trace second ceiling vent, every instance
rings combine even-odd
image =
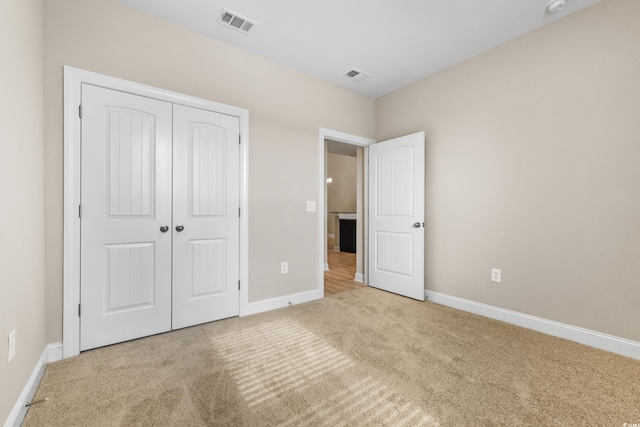
[[[370,75],[361,71],[354,69],[344,72],[343,76],[351,80],[360,82],[361,81],[369,77],[370,77]]]
[[[246,34],[256,25],[256,22],[248,19],[234,12],[228,11],[230,10],[223,9],[217,21],[218,23]]]

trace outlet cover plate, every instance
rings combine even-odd
[[[491,271],[491,281],[499,283],[501,283],[501,269],[492,268]]]
[[[282,262],[281,265],[281,274],[287,274],[288,272],[288,262]]]

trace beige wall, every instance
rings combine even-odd
[[[357,169],[357,164],[356,157],[349,156],[332,153],[328,153],[326,161],[327,163],[327,177],[331,177],[334,181],[327,188],[327,209],[328,215],[327,234],[336,234],[336,215],[329,212],[356,212]]]
[[[0,197],[2,204],[0,211],[0,327],[0,423],[4,424],[45,347],[44,272],[44,33],[44,1],[36,0],[0,1],[0,67],[2,71],[0,82]],[[16,329],[16,357],[8,364],[8,334]]]
[[[639,0],[608,0],[377,100],[376,138],[382,140],[421,130],[426,131],[426,288],[431,290],[639,341],[640,273],[640,12]],[[489,281],[491,267],[502,268],[502,284]]]
[[[63,64],[248,109],[250,113],[249,180],[249,298],[251,302],[313,289],[317,286],[318,270],[317,213],[306,213],[306,200],[317,200],[318,164],[317,140],[320,126],[370,138],[374,130],[374,101],[370,99],[207,37],[159,20],[109,0],[47,0],[46,45],[47,145],[46,169],[47,187],[47,337],[50,342],[62,340],[62,191],[63,187],[62,90]],[[289,261],[289,275],[280,275],[280,261]]]

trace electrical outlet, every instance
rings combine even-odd
[[[501,282],[501,269],[492,268],[491,271],[491,281],[499,283]]]
[[[314,201],[307,201],[307,212],[316,212],[316,202]]]
[[[287,274],[288,272],[288,262],[281,262],[281,274]]]
[[[10,363],[15,356],[16,352],[15,344],[16,333],[15,329],[10,332],[10,333],[8,337],[8,362]]]

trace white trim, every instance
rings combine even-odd
[[[330,270],[329,265],[328,263],[324,263],[324,271],[328,271]]]
[[[286,307],[323,298],[323,293],[316,289],[315,290],[296,293],[249,303],[245,315],[250,315]]]
[[[319,128],[318,147],[319,158],[318,163],[318,170],[319,174],[318,185],[318,211],[320,215],[318,223],[318,233],[319,251],[318,258],[319,262],[318,277],[318,293],[324,298],[324,271],[329,269],[325,261],[325,255],[327,252],[327,241],[326,237],[327,219],[325,204],[326,177],[325,176],[325,140],[328,139],[348,144],[359,146],[364,148],[364,168],[363,172],[364,184],[364,210],[363,214],[364,222],[364,230],[365,242],[368,231],[368,147],[376,142],[375,140],[325,128]],[[368,253],[367,244],[365,244],[363,258],[364,262],[365,280],[368,269]]]
[[[529,315],[473,301],[436,292],[425,290],[425,296],[432,302],[486,317],[502,321],[575,342],[635,359],[640,360],[640,343],[630,340],[578,327]]]
[[[368,239],[369,233],[369,151],[368,147],[365,147],[364,152],[363,181],[364,179],[363,188],[364,198],[363,202],[364,209],[363,216],[364,220],[363,237],[363,250],[364,254],[363,261],[363,272],[364,278],[363,283],[368,284],[369,264],[369,243]],[[372,140],[372,145],[376,141]]]
[[[23,422],[27,412],[26,404],[32,399],[36,392],[45,370],[47,363],[60,360],[62,355],[62,343],[55,343],[46,345],[31,374],[16,402],[12,410],[4,424],[5,427],[19,427]]]
[[[249,238],[248,234],[249,230],[249,172],[248,168],[249,164],[249,110],[239,109],[240,114],[240,130],[241,134],[240,155],[240,208],[241,212],[240,223],[240,254],[239,279],[241,283],[239,294],[239,316],[246,316],[248,311],[249,285]]]
[[[335,238],[335,234],[327,234],[327,237],[330,238]]]
[[[248,110],[182,94],[65,66],[64,71],[64,200],[63,277],[63,330],[62,357],[66,358],[79,354],[80,348],[79,331],[80,323],[77,313],[77,307],[80,301],[80,221],[77,214],[80,201],[80,150],[81,122],[78,116],[78,107],[81,103],[81,85],[85,83],[182,105],[216,112],[239,118],[241,135],[240,154],[240,207],[242,215],[240,221],[240,266],[239,277],[242,284],[239,295],[239,315],[246,315],[248,310],[248,158],[249,132],[249,114]]]
[[[59,361],[63,359],[63,342],[59,342],[57,343],[48,344],[47,347],[48,355],[47,362],[50,363]]]
[[[340,252],[340,246],[335,245],[333,248],[333,251]]]
[[[364,281],[364,274],[356,272],[353,280],[356,282],[362,283],[366,283]]]
[[[79,141],[81,133],[81,124],[77,117],[77,109],[81,102],[81,89],[82,77],[72,69],[65,67],[64,72],[64,168],[64,175],[63,238],[63,357],[69,357],[79,354],[79,321],[76,311],[71,309],[80,303],[80,221],[76,212],[80,203],[80,156]]]

